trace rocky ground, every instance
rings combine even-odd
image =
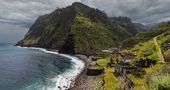
[[[101,76],[93,76],[81,75],[76,82],[73,88],[68,89],[71,90],[95,90],[95,88],[97,88],[100,81],[101,83],[102,79]]]
[[[99,82],[102,82],[102,76],[87,76],[86,74],[86,70],[91,60],[89,59],[91,58],[88,58],[82,55],[76,55],[76,57],[81,58],[79,59],[84,60],[85,64],[85,68],[83,72],[77,77],[74,87],[73,87],[68,90],[93,90],[97,87],[98,87]]]

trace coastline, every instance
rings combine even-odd
[[[20,48],[25,48],[36,49],[44,52],[58,55],[68,58],[70,58],[73,63],[74,61],[74,67],[76,68],[69,70],[69,71],[62,74],[53,79],[55,82],[56,80],[56,87],[54,88],[50,88],[46,90],[93,90],[98,86],[99,82],[102,82],[101,76],[90,76],[86,75],[86,72],[89,64],[91,60],[91,58],[88,58],[88,57],[84,55],[80,55],[78,54],[73,56],[65,54],[62,54],[58,53],[58,50],[51,50],[42,48],[30,47],[22,47]]]
[[[98,87],[100,82],[103,82],[102,76],[101,75],[97,76],[88,76],[86,73],[88,66],[91,60],[91,58],[84,58],[84,55],[77,55],[75,56],[79,58],[79,59],[84,61],[85,65],[84,70],[82,70],[82,71],[77,77],[75,81],[75,82],[74,86],[68,89],[69,90],[99,90],[97,89]]]
[[[73,69],[68,70],[68,71],[63,73],[60,75],[59,75],[52,79],[55,83],[56,81],[56,87],[54,88],[49,88],[46,90],[70,90],[70,88],[75,87],[75,85],[77,81],[78,77],[82,76],[83,75],[82,72],[83,74],[85,69],[86,70],[87,63],[85,59],[86,59],[88,58],[84,55],[75,55],[73,56],[65,54],[61,54],[56,51],[58,50],[50,50],[42,48],[30,47],[24,47],[16,46],[20,48],[25,48],[34,49],[42,51],[46,53],[54,54],[58,55],[71,59],[71,60],[74,64],[73,65]]]

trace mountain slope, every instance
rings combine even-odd
[[[40,16],[31,27],[27,34],[26,34],[24,39],[18,42],[17,45],[21,46],[32,47],[38,47],[52,49],[58,49],[60,53],[65,53],[72,54],[77,53],[89,55],[93,54],[97,54],[99,51],[120,45],[121,41],[134,35],[139,32],[137,31],[134,27],[131,21],[124,23],[126,22],[120,22],[118,18],[114,21],[108,17],[105,13],[97,9],[91,8],[83,4],[76,2],[72,4],[72,5],[65,8],[58,9],[51,13],[43,16]],[[121,21],[126,20],[126,18],[122,18]],[[124,24],[129,24],[124,26],[123,27]],[[130,27],[133,27],[132,31]]]
[[[149,30],[151,31],[142,32],[138,34],[134,37],[128,38],[123,41],[123,47],[126,48],[132,47],[139,43],[142,43],[154,38],[155,37],[164,33],[170,30],[170,23],[168,22],[166,23],[165,23],[161,25],[159,25],[161,26],[155,29]]]
[[[146,29],[145,26],[139,23],[133,23],[130,18],[126,17],[118,16],[120,17],[112,17],[110,18],[112,22],[113,25],[117,25],[121,27],[130,34],[134,36],[138,33],[141,32],[146,31],[147,27]]]
[[[104,13],[96,9],[91,8],[80,3],[73,3],[72,5],[65,8],[55,10],[55,11],[49,14],[39,17],[36,21],[31,27],[27,34],[26,34],[24,39],[18,42],[17,45],[22,46],[33,47],[37,47],[53,49],[57,49],[60,51],[59,52],[71,54],[78,53],[89,55],[92,54],[96,54],[100,51],[104,49],[108,49],[108,48],[116,46],[122,37],[120,38],[118,37],[122,34],[125,38],[131,36],[125,32],[127,31],[122,31],[123,33],[118,32],[117,26],[112,25],[108,16]]]
[[[167,43],[170,43],[170,24],[169,22],[165,24],[163,24],[158,28],[154,31],[150,31],[145,33],[143,37],[143,39],[139,39],[137,39],[141,42],[134,46],[133,49],[134,50],[136,54],[139,59],[141,58],[145,59],[158,60],[161,62],[164,62],[166,57],[164,54],[165,52],[165,54],[168,53],[168,50],[163,50],[163,45]],[[142,38],[141,35],[140,38]],[[137,37],[139,38],[139,36]]]

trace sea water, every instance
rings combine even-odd
[[[27,48],[17,47],[10,44],[0,44],[0,90],[63,90],[67,89],[73,85],[74,81],[77,76],[82,70],[84,66],[83,62],[77,58],[72,56],[62,54],[58,54],[57,52],[48,51],[44,49],[38,48]]]

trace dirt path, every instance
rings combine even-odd
[[[158,55],[162,63],[164,63],[165,62],[161,48],[158,43],[157,41],[157,37],[156,37],[153,39],[156,46],[156,48],[158,51]]]

